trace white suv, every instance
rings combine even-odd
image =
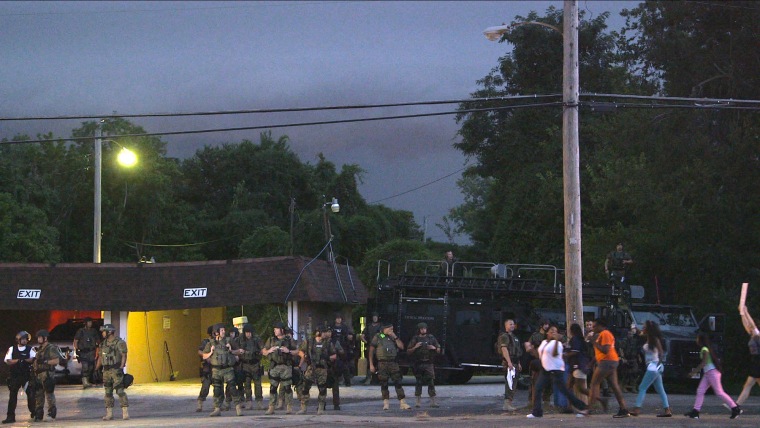
[[[78,359],[75,348],[73,350],[73,341],[77,331],[85,325],[84,319],[70,319],[66,322],[53,327],[49,332],[48,342],[59,347],[65,359],[58,364],[55,368],[55,377],[57,381],[65,380],[70,382],[81,379],[82,373],[82,366]],[[103,319],[93,319],[93,326],[97,331],[103,324]]]

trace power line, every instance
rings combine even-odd
[[[347,119],[323,121],[307,122],[239,127],[225,128],[218,128],[195,130],[174,131],[134,134],[109,135],[108,139],[123,138],[131,138],[157,136],[180,135],[226,132],[283,128],[362,122],[403,119],[410,118],[427,117],[468,113],[526,108],[545,107],[562,105],[562,102],[553,102],[549,103],[540,103],[487,108],[416,114],[387,116],[368,118]],[[80,137],[63,138],[28,140],[6,141],[0,142],[0,145],[22,144],[49,143],[67,141],[75,141],[88,140],[94,137]]]
[[[466,169],[467,165],[464,166],[464,167],[457,170],[448,174],[414,188],[377,200],[368,203],[373,204],[400,196],[423,188],[445,179],[454,175]]]
[[[55,116],[0,117],[0,121],[22,121],[55,120],[105,119],[126,118],[173,117],[228,115],[297,112],[315,111],[348,110],[382,108],[450,104],[460,104],[496,101],[503,101],[527,99],[560,98],[561,94],[550,94],[548,95],[525,95],[447,100],[438,100],[411,102],[328,106],[285,108],[255,109],[211,111],[163,113],[140,113],[118,114],[90,114]]]

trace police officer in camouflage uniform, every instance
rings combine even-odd
[[[54,393],[55,386],[54,369],[57,364],[64,358],[59,348],[55,345],[49,343],[48,338],[49,334],[48,330],[42,329],[37,332],[36,336],[38,344],[35,359],[33,363],[33,369],[35,377],[35,416],[34,421],[39,422],[43,420],[45,400],[48,402],[48,415],[51,419],[55,419],[57,414],[56,401]]]
[[[407,352],[414,362],[413,371],[416,380],[415,387],[415,407],[420,407],[421,403],[421,398],[423,385],[427,385],[428,392],[431,407],[435,408],[439,407],[436,401],[435,381],[435,374],[433,358],[436,354],[441,354],[441,346],[435,337],[427,332],[427,324],[423,322],[417,323],[417,335],[413,336],[407,347]]]
[[[291,336],[285,334],[284,325],[282,322],[275,322],[273,326],[274,335],[267,340],[262,351],[262,354],[269,357],[270,363],[269,375],[270,383],[270,397],[266,414],[270,415],[274,413],[275,405],[277,404],[278,394],[284,398],[284,402],[286,406],[286,414],[292,414],[292,395],[293,355],[297,349],[296,343]]]
[[[93,326],[93,319],[87,316],[84,320],[85,324],[82,328],[78,329],[75,335],[72,348],[76,350],[78,359],[82,366],[82,380],[83,390],[92,386],[91,378],[95,364],[96,350],[100,341],[100,334]]]
[[[365,354],[366,364],[366,375],[364,381],[364,385],[370,385],[372,381],[372,374],[369,369],[369,343],[376,334],[380,331],[382,326],[379,320],[379,315],[377,311],[372,313],[371,323],[366,326],[364,330],[360,336],[361,341],[366,344]]]
[[[202,405],[208,395],[212,381],[211,377],[212,369],[208,359],[204,359],[203,356],[204,350],[206,346],[213,338],[213,326],[208,326],[207,331],[208,338],[203,339],[197,351],[201,362],[200,372],[200,376],[202,384],[197,401],[197,407],[196,412],[202,412]]]
[[[309,397],[309,391],[312,385],[316,384],[319,392],[318,397],[318,409],[317,414],[322,415],[325,410],[327,390],[328,367],[331,361],[334,362],[338,357],[337,352],[335,347],[328,338],[323,337],[323,327],[317,327],[314,338],[308,338],[302,342],[299,348],[298,353],[308,366],[304,375],[304,379],[301,391],[301,407],[298,414],[305,414]]]
[[[230,410],[232,401],[232,396],[231,389],[236,388],[240,397],[240,400],[245,408],[244,400],[245,396],[243,385],[242,364],[239,357],[233,366],[234,380],[233,384],[228,384],[225,389],[225,401],[221,410],[224,411]],[[238,345],[240,334],[239,330],[234,326],[229,329],[228,337],[231,344]]]
[[[223,323],[218,323],[213,326],[214,339],[208,342],[204,350],[202,357],[209,360],[212,368],[212,381],[214,393],[214,410],[208,416],[220,416],[225,397],[225,387],[229,388],[236,410],[237,416],[242,416],[242,405],[238,391],[235,384],[234,366],[237,360],[237,355],[242,354],[242,351],[237,349],[237,345],[231,342],[226,336],[226,329]]]
[[[106,415],[101,419],[106,420],[112,420],[113,416],[114,398],[113,393],[115,389],[122,409],[122,416],[124,420],[129,420],[128,405],[128,398],[123,384],[124,370],[127,359],[127,346],[125,341],[115,335],[115,327],[111,324],[105,324],[100,329],[103,339],[100,345],[100,357],[95,367],[96,371],[102,364],[103,370],[103,381],[105,393],[105,399]]]
[[[396,359],[399,351],[404,349],[404,344],[393,331],[393,323],[384,322],[381,332],[377,333],[370,343],[370,370],[377,373],[380,382],[383,401],[383,410],[389,410],[389,392],[388,383],[389,379],[393,381],[397,396],[400,403],[400,409],[407,410],[411,408],[405,401],[405,394],[402,385],[402,375]],[[377,372],[372,358],[377,355],[378,365]]]
[[[238,346],[243,352],[240,356],[242,367],[242,375],[244,384],[245,396],[246,402],[250,403],[249,409],[253,409],[253,397],[255,393],[256,410],[263,410],[263,395],[261,379],[262,371],[261,363],[263,344],[259,336],[255,334],[252,324],[246,323],[243,327],[243,333],[238,340]],[[253,390],[251,385],[253,382]]]
[[[501,332],[498,338],[497,343],[505,373],[505,389],[503,411],[515,412],[517,408],[513,406],[513,401],[515,390],[517,386],[517,379],[516,375],[522,371],[522,367],[520,362],[523,354],[523,348],[518,337],[514,333],[516,325],[513,319],[507,319],[504,324],[506,330]]]

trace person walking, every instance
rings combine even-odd
[[[441,346],[435,337],[427,331],[427,324],[423,322],[417,323],[417,335],[413,336],[407,347],[407,354],[414,360],[413,371],[416,380],[415,387],[415,407],[420,407],[421,403],[422,387],[426,384],[430,402],[430,406],[437,409],[439,406],[436,401],[435,381],[434,356],[441,353]]]
[[[523,354],[523,348],[518,337],[514,333],[516,325],[513,319],[507,319],[504,323],[504,327],[505,331],[500,334],[497,341],[499,352],[502,359],[502,363],[505,373],[505,387],[503,411],[513,412],[518,409],[513,405],[514,394],[517,387],[517,379],[516,375],[522,371],[520,360]]]
[[[95,369],[99,369],[102,364],[103,370],[104,400],[105,401],[106,413],[102,419],[106,421],[113,419],[113,409],[115,402],[113,394],[115,390],[119,398],[120,406],[122,410],[122,416],[123,420],[128,420],[130,416],[128,410],[128,399],[123,382],[124,378],[124,370],[127,359],[127,346],[125,341],[115,335],[115,327],[111,324],[105,324],[100,329],[103,340],[100,345],[100,357],[97,362]]]
[[[642,347],[644,354],[646,370],[638,389],[638,394],[635,406],[631,414],[633,416],[639,416],[647,390],[652,384],[660,397],[663,407],[663,412],[657,415],[657,417],[671,417],[672,413],[668,402],[668,398],[663,386],[662,375],[664,368],[661,360],[664,356],[664,352],[662,344],[662,335],[658,324],[648,319],[644,324],[642,333],[646,341]]]
[[[695,402],[692,410],[684,414],[684,415],[693,419],[699,419],[701,408],[703,404],[706,391],[711,387],[715,395],[722,399],[731,411],[730,419],[734,419],[743,413],[741,407],[734,402],[724,391],[721,382],[720,360],[718,359],[710,342],[709,335],[703,333],[699,333],[696,340],[700,350],[701,363],[690,372],[690,376],[696,376],[701,370],[703,373],[697,389]]]
[[[238,346],[243,352],[240,356],[242,367],[242,375],[244,386],[245,401],[249,404],[249,408],[253,410],[253,399],[255,396],[256,406],[256,410],[263,410],[263,394],[261,378],[262,370],[261,366],[262,350],[264,346],[259,336],[255,334],[252,324],[246,323],[243,327],[243,333],[238,340]]]
[[[533,406],[532,412],[526,416],[529,418],[539,418],[543,417],[543,413],[541,395],[545,387],[550,383],[566,396],[567,398],[577,410],[577,416],[582,417],[588,415],[588,406],[567,389],[564,378],[564,372],[565,366],[563,358],[563,348],[557,326],[551,325],[548,330],[546,339],[542,341],[537,351],[541,362],[542,370],[539,375],[534,393]]]
[[[740,395],[736,401],[737,405],[743,405],[755,384],[760,385],[760,331],[756,326],[746,307],[741,307],[740,313],[745,329],[750,336],[748,344],[750,355],[750,359],[749,372]]]
[[[318,406],[317,415],[324,415],[327,393],[327,383],[329,362],[337,360],[337,354],[335,346],[329,339],[323,336],[324,327],[317,327],[314,338],[308,338],[301,343],[298,352],[299,356],[306,362],[307,368],[304,374],[304,378],[300,394],[301,406],[297,414],[305,414],[307,410],[307,406],[309,399],[309,391],[312,385],[316,383],[318,390]]]
[[[34,421],[39,422],[43,421],[45,401],[47,401],[48,405],[48,415],[51,419],[56,420],[57,412],[55,393],[55,386],[54,369],[64,357],[58,347],[48,342],[49,331],[45,329],[41,329],[36,333],[36,337],[38,345],[33,365],[35,388],[34,396],[35,398],[35,414]]]
[[[212,369],[212,379],[214,398],[214,410],[208,416],[220,416],[225,399],[225,390],[229,390],[235,407],[237,416],[242,416],[242,405],[238,391],[235,384],[234,366],[237,360],[237,355],[242,354],[242,350],[237,349],[237,345],[231,341],[226,335],[226,329],[223,323],[219,323],[214,325],[213,329],[214,339],[207,343],[202,356],[203,359],[208,359]]]
[[[370,343],[370,370],[377,373],[381,388],[381,392],[383,400],[383,410],[389,410],[389,393],[388,380],[393,381],[397,397],[398,398],[401,410],[407,410],[411,408],[405,401],[405,393],[402,384],[402,375],[396,359],[400,350],[404,350],[404,344],[393,331],[393,324],[385,321],[382,326],[381,332],[377,333]],[[378,365],[376,371],[373,359],[377,354]]]
[[[588,398],[589,392],[587,386],[587,376],[591,367],[591,363],[587,351],[587,344],[584,337],[582,328],[576,322],[570,325],[570,338],[567,350],[565,354],[572,373],[568,380],[568,389],[571,389],[577,397],[588,404]]]
[[[611,332],[607,329],[607,325],[605,319],[597,319],[594,324],[594,330],[595,334],[593,344],[597,363],[593,373],[590,388],[589,405],[593,404],[596,400],[599,400],[606,412],[608,405],[606,398],[599,398],[599,388],[602,380],[607,379],[609,384],[612,388],[619,405],[619,410],[617,414],[613,415],[614,418],[621,418],[628,417],[629,413],[618,382],[617,370],[619,363],[619,357],[615,348],[615,339]]]
[[[212,381],[211,380],[211,375],[212,369],[208,359],[203,359],[203,354],[207,344],[213,339],[213,326],[208,326],[207,331],[207,337],[202,340],[197,352],[200,359],[200,369],[201,387],[197,401],[197,405],[196,412],[203,412],[203,403],[206,399],[209,393]]]
[[[83,390],[93,386],[91,382],[91,378],[93,374],[96,358],[96,351],[100,341],[100,335],[97,329],[93,327],[93,319],[89,317],[84,318],[85,325],[76,331],[72,348],[76,350],[78,359],[82,366],[82,382]]]
[[[286,414],[292,414],[292,391],[293,355],[296,353],[297,347],[295,342],[291,336],[285,334],[285,328],[283,322],[275,322],[273,325],[273,336],[266,341],[262,354],[269,357],[270,365],[269,373],[270,387],[270,397],[266,414],[269,415],[273,414],[278,400],[278,395],[282,397],[286,407]]]
[[[35,349],[28,345],[30,334],[25,331],[21,331],[15,335],[16,344],[8,349],[4,361],[9,367],[9,376],[8,380],[9,396],[7,407],[7,414],[6,419],[1,422],[5,424],[16,422],[15,415],[17,404],[19,388],[27,393],[27,406],[32,418],[34,418],[35,412],[34,389],[30,383],[32,376],[32,364],[36,355]]]

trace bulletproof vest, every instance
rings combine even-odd
[[[270,362],[277,364],[285,364],[292,365],[292,360],[293,358],[292,353],[284,353],[279,349],[269,354]],[[294,348],[291,337],[286,335],[279,339],[275,336],[270,338],[265,346],[267,349],[273,346],[290,348],[291,350]]]
[[[260,361],[261,357],[261,344],[260,339],[256,336],[252,336],[251,339],[247,339],[244,334],[238,338],[237,341],[239,348],[244,350],[243,359],[247,362],[256,362]]]
[[[340,342],[341,344],[345,344],[347,338],[346,337],[347,327],[343,324],[339,325],[333,325],[332,329],[332,333],[331,340],[334,342]]]
[[[101,365],[106,366],[120,365],[122,358],[122,354],[118,347],[118,345],[121,340],[122,339],[116,338],[112,340],[106,340],[102,342],[100,346],[101,360]]]
[[[428,361],[431,357],[431,351],[427,347],[428,345],[435,344],[432,335],[426,334],[424,335],[420,335],[414,336],[414,343],[422,343],[422,346],[414,351],[413,355],[415,359],[423,361]]]
[[[519,359],[522,355],[522,348],[520,344],[519,339],[511,333],[503,332],[500,337],[499,341],[505,343],[509,354],[511,359],[516,363],[514,360]]]
[[[14,345],[12,349],[11,359],[20,360],[17,364],[10,366],[10,373],[11,377],[18,378],[27,378],[30,376],[31,364],[26,361],[25,360],[30,358],[31,350],[32,350],[31,346],[27,345],[23,351],[19,350],[18,346]]]
[[[398,355],[398,349],[394,341],[388,336],[383,333],[379,333],[376,337],[377,337],[377,341],[376,354],[378,359],[388,360],[393,359]]]
[[[83,350],[91,350],[97,347],[98,331],[93,328],[82,328],[75,337],[79,337],[78,347]]]
[[[214,350],[209,358],[209,361],[212,366],[231,366],[235,364],[235,358],[227,347],[226,345],[229,343],[229,339],[223,337],[220,341],[214,340],[210,342],[214,348]]]
[[[310,341],[309,352],[309,357],[312,364],[317,365],[322,365],[326,366],[329,360],[330,348],[331,344],[329,341],[323,340],[320,343],[313,339],[308,341]]]

